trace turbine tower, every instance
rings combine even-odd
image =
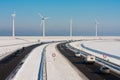
[[[98,23],[97,19],[95,19],[96,31],[96,38],[98,35],[98,29],[99,21]]]
[[[70,37],[72,37],[72,17],[70,20]]]
[[[45,32],[46,34],[45,29],[45,20],[50,18],[48,17],[46,17],[42,16],[39,12],[38,15],[39,15],[41,19],[41,23],[43,31],[43,37],[45,37]]]
[[[15,10],[13,14],[11,14],[11,15],[13,19],[13,23],[12,30],[12,35],[14,39],[15,35],[15,15],[16,17]]]

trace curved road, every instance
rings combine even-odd
[[[58,44],[57,47],[60,52],[74,65],[79,69],[77,70],[79,70],[86,76],[91,80],[120,80],[120,75],[114,74],[116,73],[112,74],[102,74],[99,72],[99,68],[102,66],[96,63],[92,64],[85,64],[84,61],[84,57],[83,56],[79,57],[75,57],[75,53],[67,48],[65,45],[65,43],[61,43],[63,44]],[[111,73],[113,73],[112,71]]]
[[[12,73],[14,69],[15,71],[15,69],[19,64],[19,66],[23,64],[24,63],[20,63],[33,49],[42,44],[34,44],[36,45],[29,46],[24,48],[20,50],[18,50],[10,55],[6,57],[0,61],[0,80],[5,80],[11,73],[11,71]]]

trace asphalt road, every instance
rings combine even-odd
[[[28,56],[29,53],[35,48],[40,45],[42,44],[35,44],[37,45],[33,45],[28,47],[23,48],[20,50],[18,50],[10,55],[6,57],[0,61],[0,80],[5,80],[10,74],[10,73],[19,65],[17,64],[22,65],[22,64],[23,63],[19,64],[26,56]]]
[[[58,44],[57,47],[58,49],[61,53],[62,54],[76,67],[77,67],[79,71],[80,71],[87,77],[89,78],[87,79],[94,80],[120,80],[120,75],[118,75],[112,72],[109,74],[104,74],[100,73],[99,68],[102,66],[96,63],[92,64],[88,64],[84,63],[84,57],[83,56],[79,57],[75,57],[75,53],[67,48],[65,45],[65,43],[61,43],[63,44]]]

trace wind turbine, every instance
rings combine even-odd
[[[43,30],[43,37],[45,37],[45,32],[46,34],[45,29],[45,20],[49,19],[49,17],[45,17],[39,13],[37,14],[39,15],[41,19],[41,23]]]
[[[96,31],[96,38],[98,35],[98,29],[99,21],[98,23],[97,19],[95,19]]]
[[[70,20],[70,37],[72,37],[72,17]]]
[[[12,30],[12,35],[14,39],[15,35],[15,15],[16,17],[15,10],[13,14],[11,14],[11,15],[13,19],[13,23]]]

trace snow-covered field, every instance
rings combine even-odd
[[[7,38],[0,38],[0,59],[2,59],[6,56],[12,53],[17,50],[23,48],[21,47],[25,47],[36,43],[37,42],[32,40],[31,42],[31,40],[19,39]]]
[[[74,40],[78,39],[77,40],[81,39],[81,37],[75,37],[71,38],[68,36],[52,36],[46,37],[32,36],[17,36],[14,38],[10,36],[2,36],[4,37],[0,37],[0,60],[4,58],[6,56],[12,53],[18,49],[22,48],[23,47],[24,47],[37,43],[38,41],[43,42],[57,41],[61,41],[65,40],[76,39]],[[91,39],[91,37],[88,37],[88,39]]]
[[[118,40],[94,40],[92,41],[82,41],[78,42],[70,43],[70,45],[78,49],[80,49],[89,53],[93,55],[97,56],[106,60],[110,60],[109,61],[114,63],[120,65],[120,41]],[[82,43],[83,46],[81,46]]]
[[[108,40],[104,41],[96,41],[92,42],[94,41],[90,42],[84,44],[85,46],[90,48],[93,49],[107,53],[112,54],[110,55],[115,55],[119,57],[120,57],[120,41],[111,40]]]
[[[43,40],[43,42],[50,41],[56,41],[71,40],[78,40],[83,39],[81,40],[88,39],[86,40],[104,39],[102,40],[107,39],[114,39],[117,41],[112,43],[105,42],[103,43],[104,42],[100,43],[104,45],[106,48],[101,47],[101,48],[100,47],[100,46],[101,45],[93,43],[91,44],[89,43],[88,45],[86,42],[86,46],[90,47],[90,46],[94,48],[96,44],[97,45],[98,45],[98,48],[103,51],[107,52],[108,53],[115,54],[113,55],[119,56],[119,48],[118,50],[119,45],[118,42],[120,41],[120,37],[117,36],[113,37],[114,36],[106,37],[96,37],[90,36],[92,37],[86,36],[87,37],[81,36],[75,36],[71,38],[72,37],[66,36],[50,36],[48,37],[47,35],[47,37],[31,36],[18,36],[14,39],[11,37],[0,37],[0,52],[1,50],[0,55],[0,59],[2,59],[6,56],[10,54],[18,49],[22,48],[23,47],[31,45],[37,43],[38,41],[42,42]],[[107,45],[110,43],[112,46],[110,47],[111,46],[107,47]],[[78,45],[78,48],[80,48],[78,44],[80,43],[76,44]],[[112,45],[115,44],[114,46]],[[104,44],[105,43],[105,46]],[[109,49],[106,49],[107,48]],[[114,49],[116,50],[113,50]]]
[[[70,40],[78,40],[82,39],[83,41],[70,43],[70,45],[76,48],[84,50],[89,53],[96,55],[102,58],[103,58],[103,55],[89,50],[79,45],[82,44],[86,47],[106,53],[112,55],[112,57],[111,58],[108,54],[106,59],[109,59],[109,61],[113,62],[119,65],[120,61],[120,59],[113,57],[114,56],[120,57],[120,52],[119,54],[120,46],[120,37],[81,37],[77,36],[72,38],[64,36],[62,37],[56,37],[56,36],[54,37],[18,37],[15,39],[14,39],[11,37],[0,37],[0,51],[1,51],[0,55],[0,59],[1,59],[7,55],[8,55],[15,51],[16,50],[21,48],[25,46],[31,45],[39,42],[38,41],[38,40],[43,41],[53,41]],[[60,53],[56,48],[56,43],[52,44],[49,44],[46,49],[46,54],[47,78],[49,80],[87,80],[87,78],[72,65],[65,57],[60,54]],[[39,71],[41,56],[43,49],[46,46],[44,45],[39,47],[38,47],[33,50],[27,58],[18,72],[13,79],[16,80],[37,80],[39,75],[38,76]],[[56,55],[54,59],[52,55],[52,54],[55,53]],[[85,40],[87,39],[89,41],[84,41],[84,38]]]
[[[33,50],[32,51],[28,57],[25,61],[22,66],[14,77],[15,78],[10,78],[13,80],[38,80],[39,66],[40,66],[41,56],[43,49],[46,45],[41,45],[43,46],[40,46],[36,48]]]
[[[58,43],[53,43],[55,44],[50,44],[44,49],[47,50],[43,53],[46,54],[45,59],[46,57],[46,62],[47,76],[47,80],[88,80],[85,76],[74,67],[56,48],[56,44]],[[41,58],[43,50],[46,45],[41,45],[43,46],[40,46],[34,49],[30,54],[23,64],[22,66],[16,74],[15,77],[12,78],[12,80],[36,80],[40,79],[37,77],[40,77],[39,70],[40,72],[40,66]],[[56,55],[54,58],[52,55],[54,52]]]
[[[46,60],[47,64],[47,80],[89,80],[80,72],[66,59],[55,47],[56,47],[56,43],[54,44],[50,44],[46,49],[46,56],[47,62]],[[54,56],[53,58],[52,54],[56,54],[55,58]]]

